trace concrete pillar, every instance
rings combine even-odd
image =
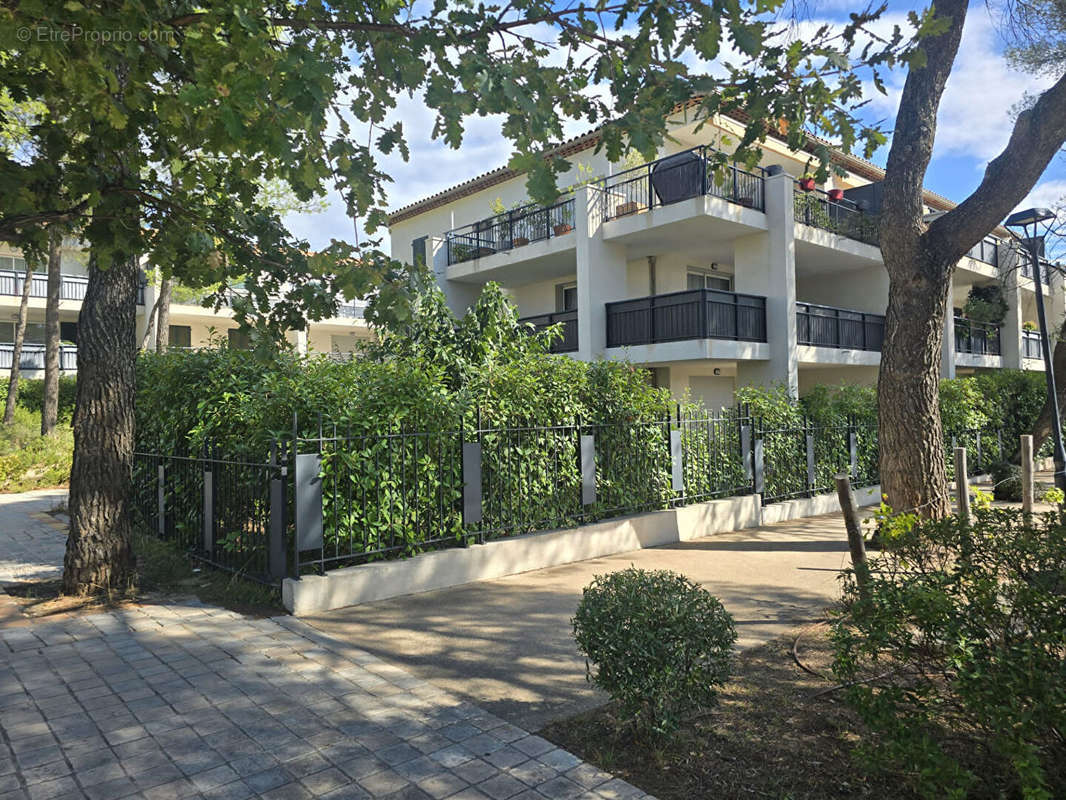
[[[1008,310],[1000,331],[1000,341],[1002,364],[1005,368],[1022,369],[1022,328],[1024,321],[1023,317],[1021,293],[1017,279],[1017,272],[1013,271],[1004,275],[1002,285],[1004,297],[1007,303]]]
[[[463,316],[470,307],[475,303],[481,292],[481,286],[476,284],[470,284],[447,280],[447,250],[445,237],[440,236],[429,236],[426,242],[426,259],[434,275],[437,283],[443,292],[448,306],[457,316]]]
[[[604,241],[602,233],[602,208],[601,193],[595,187],[583,186],[575,191],[575,216],[578,331],[578,359],[591,360],[604,355],[606,350],[606,303],[627,298],[627,266],[625,246]]]
[[[306,355],[308,351],[308,331],[305,329],[294,331],[294,344],[297,352],[301,355]]]
[[[145,286],[144,295],[144,304],[136,307],[135,325],[136,327],[136,340],[138,347],[143,338],[148,319],[152,309],[158,297],[159,290],[157,284],[150,282]],[[146,346],[148,350],[154,351],[155,347],[155,338],[154,333],[150,338]]]
[[[737,367],[737,385],[760,385],[783,384],[791,396],[798,397],[798,375],[796,309],[794,223],[793,212],[793,181],[789,175],[782,172],[765,177],[764,197],[768,230],[739,238],[734,243],[735,288],[737,292],[766,296],[769,361],[739,361]]]
[[[941,358],[941,379],[947,379],[956,377],[955,366],[956,361],[954,319],[954,290],[953,281],[948,290],[944,322],[944,329]]]

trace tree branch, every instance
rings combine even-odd
[[[1004,218],[1028,193],[1040,178],[1050,161],[1066,141],[1066,74],[1042,94],[1035,105],[1019,115],[1009,140],[1003,151],[987,165],[982,182],[972,194],[958,206],[932,223],[926,235],[931,247],[954,253],[959,257],[1002,222]]]

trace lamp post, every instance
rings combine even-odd
[[[1051,210],[1043,208],[1034,208],[1016,212],[1008,217],[1004,225],[1009,228],[1020,228],[1025,236],[1025,243],[1033,270],[1038,318],[1041,340],[1041,349],[1044,362],[1049,408],[1051,413],[1055,486],[1066,492],[1066,451],[1063,444],[1061,423],[1043,295],[1043,288],[1038,249],[1038,227],[1040,223],[1053,221],[1056,216]]]

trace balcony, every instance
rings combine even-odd
[[[764,211],[764,187],[762,169],[750,172],[732,164],[726,165],[723,173],[718,161],[713,158],[714,150],[705,146],[699,146],[614,175],[601,181],[603,220],[617,219],[704,195],[714,196],[748,208]]]
[[[800,189],[798,184],[794,191],[794,217],[797,222],[877,247],[879,243],[878,217],[874,214],[867,213],[854,202],[845,198],[831,199],[826,191],[818,189],[807,191]]]
[[[704,339],[717,339],[741,342],[766,342],[766,297],[706,289],[697,289],[606,304],[607,326],[607,348]]]
[[[43,371],[45,367],[45,345],[41,344],[24,343],[20,359],[20,370],[29,371]],[[60,345],[60,371],[69,372],[77,371],[77,347],[73,345]],[[13,362],[14,348],[13,343],[0,343],[0,370],[10,370]]]
[[[999,265],[999,243],[996,239],[986,238],[970,249],[967,254],[972,259],[998,267]]]
[[[796,303],[798,344],[820,347],[869,351],[880,351],[884,336],[884,316],[882,315],[807,303]]]
[[[561,353],[576,352],[578,348],[578,320],[577,311],[570,310],[547,314],[531,316],[520,318],[518,322],[531,324],[538,332],[557,324],[562,324],[563,338],[554,340],[549,348],[551,353]]]
[[[85,297],[88,281],[87,276],[75,275],[61,275],[60,301],[81,301]],[[26,273],[8,270],[0,270],[0,295],[21,297]],[[47,274],[39,273],[34,273],[31,278],[30,297],[47,299]],[[138,289],[137,305],[144,305],[145,284],[143,280]]]
[[[963,354],[1001,356],[1000,331],[999,325],[974,321],[959,317],[955,317],[954,323],[955,343],[955,352]]]
[[[351,318],[358,319],[363,317],[365,312],[366,304],[362,302],[355,302],[350,301],[338,303],[337,318]]]
[[[530,243],[567,235],[573,231],[575,216],[575,207],[573,194],[559,200],[556,204],[547,207],[531,204],[450,231],[445,234],[447,265],[452,265],[524,246]]]
[[[1043,360],[1043,356],[1041,344],[1041,337],[1038,331],[1023,330],[1022,335],[1022,354],[1025,359],[1036,359]]]

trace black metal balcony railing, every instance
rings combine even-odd
[[[955,347],[956,352],[977,355],[1001,355],[1000,325],[980,322],[958,317],[954,317]]]
[[[881,351],[884,335],[884,315],[806,303],[796,303],[798,344],[843,349]]]
[[[713,155],[718,152],[706,146],[699,146],[616,174],[600,181],[599,185],[602,189],[603,217],[606,221],[703,195],[715,196],[734,203],[759,210],[764,210],[764,174],[761,167],[751,172],[731,163],[721,169]]]
[[[706,289],[697,289],[616,302],[606,304],[607,326],[607,347],[615,347],[685,340],[714,339],[760,342],[766,342],[766,297]]]
[[[551,344],[550,352],[555,353],[574,352],[578,350],[578,318],[576,309],[559,312],[525,317],[520,319],[519,322],[531,324],[539,331],[556,324],[562,324],[563,335],[561,339],[557,339]]]
[[[575,220],[574,196],[570,195],[562,198],[555,204],[547,207],[531,204],[453,230],[445,233],[447,263],[451,265],[500,252],[506,251],[534,242],[572,233]]]
[[[1024,358],[1043,360],[1040,332],[1036,331],[1023,330],[1022,335],[1022,353]]]
[[[365,304],[353,302],[342,302],[338,305],[337,318],[363,318],[365,310]]]
[[[877,215],[866,212],[855,203],[845,198],[837,200],[831,199],[827,192],[819,189],[803,190],[797,185],[794,191],[794,217],[797,222],[832,232],[851,239],[879,247],[879,220]]]
[[[45,344],[24,343],[20,359],[20,369],[28,371],[39,371],[45,369]],[[73,345],[60,345],[60,371],[75,371],[77,367],[77,347]],[[13,343],[0,343],[0,370],[10,370],[13,362],[14,348]]]
[[[75,275],[61,275],[60,297],[62,301],[79,301],[84,299],[89,279],[85,276]],[[11,270],[0,270],[0,295],[21,297],[26,273]],[[30,298],[47,298],[47,274],[39,273],[33,273],[31,279]],[[144,305],[145,284],[142,282],[138,289],[138,295],[137,304]]]
[[[999,266],[999,244],[996,239],[986,238],[967,251],[970,258],[995,266]]]

